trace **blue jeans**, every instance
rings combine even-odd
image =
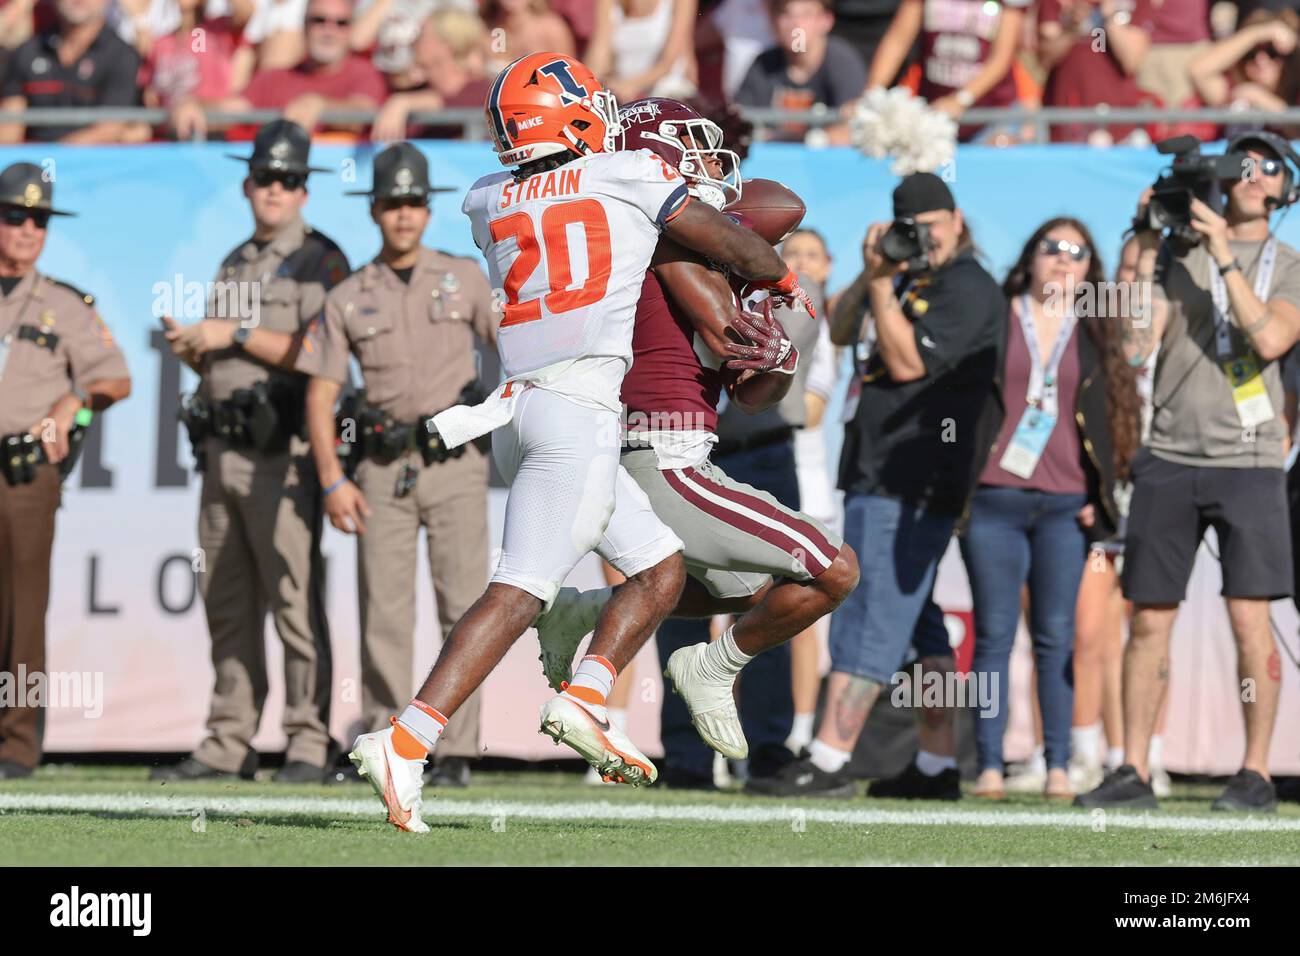
[[[755,777],[773,776],[792,756],[784,744],[792,729],[793,707],[790,646],[786,643],[762,652],[746,665],[739,681],[738,707],[744,732],[750,746],[749,771]],[[782,504],[798,510],[800,503],[792,440],[713,458],[714,462],[731,477],[773,495]],[[661,734],[666,769],[711,778],[714,752],[699,738],[682,698],[668,690],[661,705]],[[709,641],[708,619],[666,619],[656,632],[656,642],[662,666],[666,668],[669,655],[678,648]]]
[[[975,734],[980,770],[1002,770],[1009,689],[1009,661],[1021,613],[1021,586],[1028,581],[1030,599],[1029,626],[1036,666],[1038,699],[1042,719],[1046,764],[1051,769],[1067,767],[1073,703],[1072,658],[1077,597],[1087,553],[1087,542],[1075,515],[1087,502],[1084,494],[1062,494],[982,485],[973,496],[969,528],[960,543],[973,597],[975,626],[973,672],[977,679],[996,680],[995,709],[976,707]]]
[[[923,507],[883,496],[849,493],[845,500],[845,541],[857,552],[861,582],[831,617],[829,640],[832,671],[868,678],[887,686],[905,661],[909,647],[915,647],[918,657],[952,655],[942,612],[932,599],[936,569],[946,550],[956,521],[955,516],[932,513]]]

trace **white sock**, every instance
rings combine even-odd
[[[616,708],[610,707],[607,711],[609,722],[621,729],[626,729],[627,712],[626,708]]]
[[[1116,769],[1124,763],[1124,750],[1122,746],[1112,746],[1108,748],[1106,760],[1106,769],[1111,770]]]
[[[1148,761],[1151,766],[1156,767],[1163,767],[1163,735],[1153,735],[1150,740],[1148,755]]]
[[[810,712],[808,713],[796,713],[793,717],[791,732],[787,740],[787,744],[795,743],[802,747],[808,744],[812,738],[815,714]]]
[[[596,655],[588,655],[582,658],[569,686],[570,691],[576,687],[586,688],[600,694],[602,704],[611,692],[617,675],[611,665],[603,658]]]
[[[936,776],[947,769],[957,769],[957,763],[954,756],[941,756],[921,749],[914,760],[919,771],[926,776]]]
[[[850,752],[834,748],[818,739],[814,739],[809,746],[810,755],[809,759],[813,764],[824,772],[832,774],[839,773],[852,757]]]
[[[734,624],[726,629],[721,637],[708,645],[702,657],[701,668],[707,677],[721,681],[732,681],[753,657],[740,650],[735,643],[733,632]]]
[[[1095,766],[1099,761],[1099,748],[1101,733],[1101,724],[1096,724],[1088,726],[1075,726],[1071,728],[1071,752],[1077,761],[1081,762],[1087,766]]]
[[[433,750],[436,743],[445,728],[447,719],[431,707],[420,705],[416,702],[411,702],[397,718],[397,722],[429,751]]]

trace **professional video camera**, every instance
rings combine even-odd
[[[1171,166],[1162,171],[1153,185],[1153,194],[1146,207],[1133,221],[1134,230],[1150,229],[1167,232],[1166,240],[1180,252],[1185,252],[1199,243],[1201,236],[1191,225],[1190,202],[1196,197],[1217,212],[1221,212],[1223,196],[1222,182],[1240,179],[1250,174],[1251,158],[1242,152],[1230,152],[1220,155],[1205,156],[1200,153],[1201,141],[1194,136],[1185,135],[1161,141],[1156,148],[1159,153],[1174,156]]]
[[[929,251],[931,247],[930,231],[927,225],[909,217],[894,221],[882,235],[879,241],[880,252],[888,260],[897,263],[906,263],[905,271],[910,272],[922,271],[929,267]]]

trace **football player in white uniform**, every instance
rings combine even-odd
[[[621,152],[617,103],[588,69],[572,57],[537,52],[517,59],[495,78],[485,108],[499,159],[514,171],[486,176],[470,189],[463,206],[505,307],[497,341],[506,380],[482,406],[451,408],[431,420],[449,447],[494,429],[494,457],[510,486],[501,559],[487,590],[452,629],[424,686],[389,729],[359,737],[350,758],[385,801],[389,821],[402,830],[423,831],[420,790],[423,766],[449,718],[551,602],[571,568],[599,543],[614,507],[620,448],[620,386],[629,366],[636,300],[661,230],[762,288],[809,303],[791,272],[770,245],[704,203],[692,202],[679,172],[648,151]],[[564,690],[542,707],[542,732],[573,747],[605,777],[636,785],[654,781],[658,771],[608,719],[604,703],[620,668],[632,659],[677,600],[685,577],[680,540],[657,520],[646,503],[644,519],[658,529],[651,546],[619,568],[629,577],[604,607],[588,652]]]

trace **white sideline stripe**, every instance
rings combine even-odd
[[[732,511],[773,530],[780,532],[804,547],[824,564],[828,566],[834,562],[835,555],[825,553],[807,537],[789,525],[767,517],[741,504],[722,497],[697,482],[682,469],[674,471],[678,478],[700,495],[723,509]]]
[[[437,798],[424,805],[424,818],[493,817],[501,816],[542,820],[707,822],[716,823],[788,823],[796,819],[808,822],[868,826],[918,825],[923,826],[963,825],[993,828],[1041,826],[1080,829],[1093,828],[1093,812],[1073,812],[926,810],[836,809],[819,806],[779,804],[731,805],[586,802],[538,803]],[[12,811],[123,812],[191,815],[195,810],[226,814],[299,814],[315,816],[374,816],[379,823],[384,815],[378,799],[340,799],[301,797],[265,797],[155,796],[136,794],[42,794],[0,793],[0,813]],[[1106,813],[1105,828],[1225,832],[1300,832],[1300,819],[1178,816],[1132,811]]]

